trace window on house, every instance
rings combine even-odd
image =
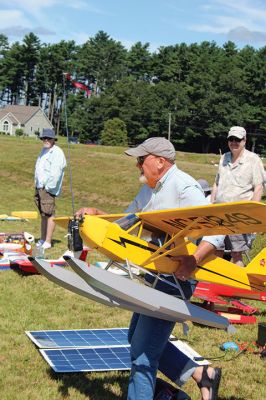
[[[9,132],[9,122],[8,121],[4,121],[3,124],[3,131],[5,132]]]

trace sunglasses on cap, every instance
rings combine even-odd
[[[229,143],[230,142],[234,142],[232,141],[239,143],[244,139],[242,139],[232,136],[228,138]]]

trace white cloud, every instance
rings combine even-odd
[[[5,28],[6,28],[10,26],[10,21],[15,21],[16,25],[27,25],[30,23],[29,21],[24,15],[21,11],[17,10],[0,10],[0,31]]]
[[[213,24],[190,24],[188,28],[195,31],[200,32],[207,32],[221,34],[219,33],[225,34],[230,30],[236,27],[237,26],[241,25],[243,19],[235,17],[231,17],[217,16]]]
[[[73,0],[69,1],[69,7],[74,9],[87,11],[92,13],[101,14],[106,14],[106,12],[92,5],[88,4],[88,2],[86,1],[78,0],[72,1]]]
[[[47,29],[42,27],[30,28],[23,26],[18,25],[14,25],[4,28],[3,27],[0,31],[3,34],[10,37],[22,37],[31,32],[35,34],[36,35],[45,35],[43,36],[51,35],[55,35],[55,33]]]
[[[265,3],[257,0],[244,0],[240,2],[233,0],[216,0],[205,3],[202,7],[207,13],[203,17],[206,22],[201,24],[192,24],[187,27],[189,29],[198,32],[206,32],[216,34],[223,34],[228,36],[229,40],[236,41],[241,41],[251,43],[265,42],[265,38],[266,32],[265,28],[266,24],[266,10]]]
[[[23,10],[27,13],[32,15],[39,16],[41,12],[45,9],[50,8],[57,6],[62,6],[66,8],[70,8],[80,10],[88,11],[94,13],[103,13],[102,10],[89,4],[89,2],[84,0],[0,0],[0,5],[7,7],[11,6]]]
[[[240,24],[241,20],[241,19],[232,18],[228,17],[216,17],[216,19],[215,23],[211,24],[193,24],[188,26],[189,29],[198,32],[222,33],[227,33],[229,29],[233,29],[236,26]]]
[[[15,7],[19,9],[21,9],[27,12],[27,13],[31,13],[31,12],[35,13],[36,10],[40,10],[44,8],[51,7],[61,3],[61,0],[0,0],[0,5],[1,5],[5,7]],[[67,3],[68,0],[66,0]]]
[[[6,8],[1,10],[0,11],[0,32],[1,32],[9,36],[23,36],[29,32],[33,32],[37,35],[55,35],[54,29],[61,30],[65,30],[69,23],[66,16],[69,9],[91,13],[103,14],[103,11],[95,7],[85,0],[0,0],[0,7]],[[62,21],[55,27],[51,25],[50,13],[53,12],[53,7],[61,7],[62,13],[58,12],[58,21]],[[76,37],[78,42],[88,40],[88,35],[81,33],[74,34],[73,39]],[[57,34],[61,35],[58,31]]]
[[[258,1],[254,0],[246,0],[238,1],[238,2],[234,0],[215,0],[215,3],[222,6],[225,10],[233,10],[238,12],[244,16],[244,15],[248,18],[253,19],[266,20],[266,15],[265,2]]]
[[[228,32],[228,39],[235,42],[243,42],[251,44],[256,43],[266,43],[266,32],[255,31],[251,31],[246,28],[242,26],[240,26],[234,29],[233,29]]]
[[[50,35],[55,35],[55,32],[50,29],[43,26],[39,25],[26,16],[21,10],[15,9],[11,9],[7,10],[0,10],[0,33],[1,33],[11,38],[20,38],[31,32],[35,33],[37,35],[41,35],[45,36]],[[4,2],[0,0],[0,4]]]

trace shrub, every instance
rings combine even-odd
[[[15,135],[18,136],[24,136],[24,130],[21,128],[17,128],[15,131]]]
[[[102,145],[113,146],[126,146],[128,143],[126,124],[121,119],[117,118],[107,120],[104,124],[104,128],[102,132],[101,133],[101,143]]]

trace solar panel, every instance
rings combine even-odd
[[[128,328],[114,328],[110,329],[99,329],[61,330],[54,330],[32,331],[26,331],[26,333],[30,339],[34,342],[37,347],[42,348],[60,348],[93,347],[115,346],[128,345],[127,335],[128,333]]]
[[[130,347],[127,338],[128,328],[112,328],[110,329],[99,329],[59,330],[33,331],[25,331],[29,338],[39,347],[39,351],[50,366],[54,371],[59,373],[78,372],[104,371],[117,370],[130,370],[131,366]],[[173,342],[174,337],[171,335],[171,344],[192,359],[197,353],[190,354],[193,350],[189,346],[178,340]],[[160,368],[161,372],[171,379],[168,369]],[[172,347],[170,354],[174,360],[177,356]],[[169,363],[169,354],[166,354],[166,367]]]
[[[76,372],[102,371],[119,370],[129,370],[131,367],[130,350],[130,346],[124,346],[105,348],[87,348],[65,349],[41,349],[40,351],[42,355],[54,371],[59,373]]]

